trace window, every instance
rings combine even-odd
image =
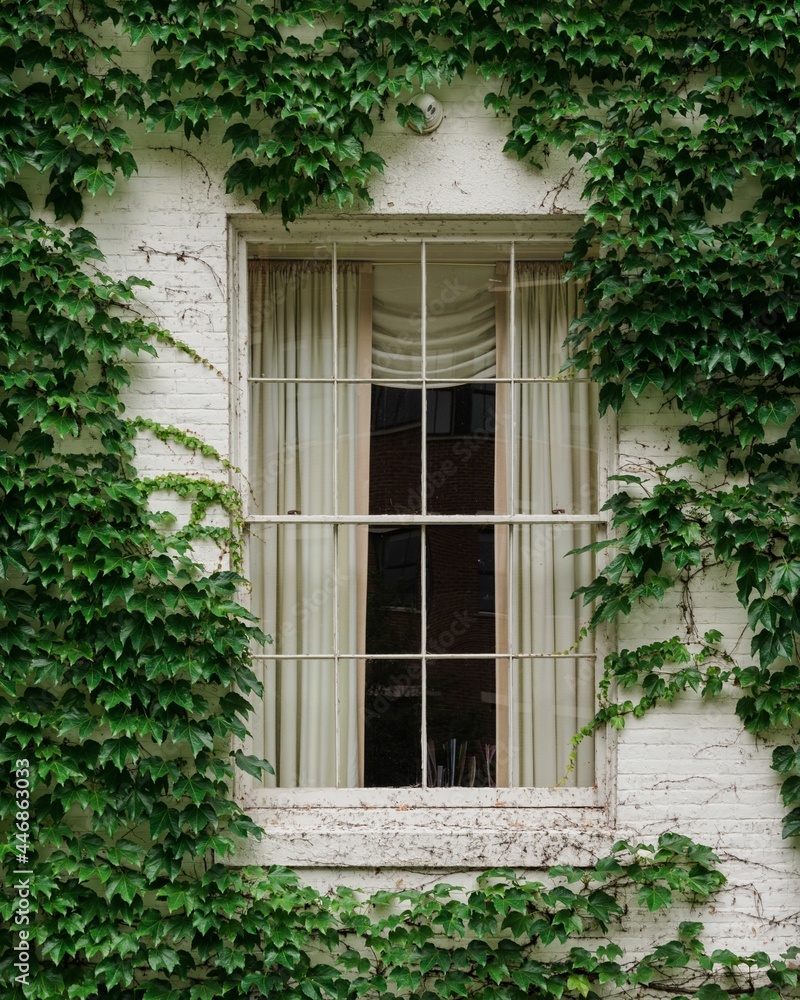
[[[247,474],[251,486],[248,547],[253,609],[275,641],[255,652],[265,687],[264,713],[255,734],[256,750],[275,766],[272,788],[419,789],[419,795],[554,786],[564,777],[573,734],[594,714],[595,652],[590,639],[578,640],[584,612],[570,594],[593,577],[593,556],[582,549],[598,537],[598,437],[594,388],[587,380],[564,375],[563,341],[580,299],[558,263],[537,260],[535,249],[522,241],[405,238],[309,246],[264,246],[249,263]],[[595,764],[591,741],[583,743],[569,785],[594,786]]]

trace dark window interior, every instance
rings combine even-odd
[[[423,663],[416,659],[372,659],[367,663],[365,719],[365,784],[369,787],[420,786],[425,765],[428,785],[481,787],[495,785],[496,719],[495,635],[494,612],[494,529],[470,524],[430,524],[423,532],[419,527],[371,528],[367,615],[367,655],[419,654],[424,643],[428,655],[453,657],[428,660],[426,690],[427,747],[422,748]],[[479,383],[427,390],[427,512],[441,514],[481,514],[494,510],[494,384]],[[372,398],[370,470],[370,513],[421,513],[421,390],[373,386]],[[426,562],[426,635],[422,637],[421,592],[421,558],[424,549]],[[458,654],[479,654],[483,658],[458,659]]]

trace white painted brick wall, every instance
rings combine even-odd
[[[800,907],[800,859],[794,847],[780,840],[781,810],[778,778],[769,768],[770,748],[742,731],[733,713],[734,692],[707,706],[690,694],[646,719],[631,722],[616,742],[616,827],[647,842],[669,827],[711,844],[722,856],[731,885],[714,903],[691,910],[693,918],[707,921],[718,945],[776,951],[796,940]],[[140,170],[111,200],[102,195],[89,204],[83,224],[98,234],[112,271],[149,278],[154,286],[139,293],[142,313],[206,356],[228,379],[228,306],[237,290],[227,288],[227,215],[253,213],[250,202],[225,195],[222,174],[228,153],[219,148],[220,131],[181,151],[174,136],[139,133],[134,150]],[[386,174],[373,182],[376,213],[517,216],[550,212],[577,211],[580,183],[576,178],[555,197],[554,190],[570,166],[553,153],[545,174],[501,154],[505,126],[482,108],[483,87],[466,84],[440,94],[447,115],[441,130],[426,139],[408,134],[391,122],[377,125],[373,146],[387,158]],[[161,347],[158,360],[143,356],[131,363],[134,385],[127,397],[128,411],[178,426],[201,436],[227,456],[230,446],[229,387],[224,379],[169,347]],[[673,459],[680,416],[650,398],[624,412],[619,425],[621,464],[628,466]],[[743,615],[721,574],[694,597],[698,631],[717,626],[746,661],[748,638],[740,641]],[[642,608],[619,625],[619,642],[627,646],[687,632],[674,594],[662,603]],[[303,873],[321,885],[342,881],[374,887],[430,882],[430,873],[371,870],[354,833],[352,870],[313,869]],[[162,442],[143,440],[139,463],[143,475],[176,470],[224,476],[213,462]],[[672,916],[631,929],[632,941],[644,944],[658,923],[678,923]],[[446,827],[431,832],[440,844],[442,865],[449,859]],[[536,838],[535,815],[520,836]],[[493,823],[490,812],[479,821]]]

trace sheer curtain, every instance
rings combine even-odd
[[[251,525],[250,574],[254,584],[254,610],[275,641],[264,653],[315,654],[312,658],[263,661],[264,695],[263,731],[255,734],[277,774],[267,784],[280,787],[358,785],[360,728],[358,667],[355,658],[333,660],[335,632],[340,650],[354,653],[363,647],[363,597],[358,581],[359,533],[340,533],[337,578],[333,528],[329,525]],[[338,430],[333,418],[333,383],[254,383],[251,391],[250,448],[251,485],[259,514],[334,514],[334,462],[338,460],[339,510],[354,513],[363,508],[365,468],[358,468],[359,421],[364,419],[363,394],[343,392],[339,397]],[[334,349],[332,265],[308,261],[270,262],[252,261],[249,266],[250,300],[251,377],[281,379],[331,379],[363,376],[364,315],[371,299],[369,269],[358,265],[340,265],[337,270],[337,345]]]
[[[557,383],[537,382],[515,385],[513,409],[515,467],[512,504],[514,514],[570,514],[593,513],[596,501],[596,406],[592,385],[568,379]],[[592,542],[590,525],[564,523],[551,525],[514,525],[511,550],[513,643],[516,652],[566,652],[573,647],[583,617],[582,602],[570,600],[574,589],[592,579],[592,554],[566,555],[573,549]],[[564,778],[572,735],[593,715],[594,668],[592,659],[532,657],[515,661],[512,670],[512,770],[514,785],[550,787]],[[578,308],[578,290],[574,283],[564,284],[562,266],[548,263],[517,264],[516,281],[514,367],[516,376],[536,378],[559,376],[567,355],[562,345]],[[584,741],[570,784],[594,784],[592,741]],[[592,652],[587,641],[580,652]]]
[[[496,370],[496,351],[494,297],[488,285],[494,269],[489,264],[477,275],[470,272],[471,284],[464,284],[464,267],[440,264],[435,266],[435,278],[428,278],[429,313],[426,319],[426,374],[428,378],[451,380],[454,385],[465,379],[493,378]],[[377,270],[374,282],[372,350],[372,378],[389,380],[420,377],[422,372],[422,348],[420,303],[408,294],[419,282],[419,265],[400,264]],[[437,294],[441,289],[447,292],[446,303]],[[434,312],[430,307],[441,302],[441,307]]]

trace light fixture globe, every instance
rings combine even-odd
[[[444,118],[442,106],[438,99],[425,91],[411,99],[410,104],[415,106],[422,111],[424,118],[424,123],[421,128],[414,122],[410,120],[406,123],[411,130],[418,134],[426,135],[436,130]]]

